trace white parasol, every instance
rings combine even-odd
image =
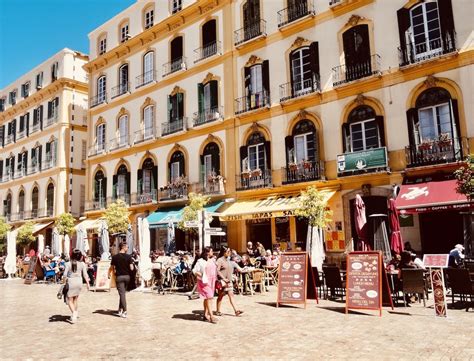
[[[70,255],[70,238],[68,234],[67,234],[65,235],[64,236],[64,254],[69,257]]]
[[[139,267],[140,275],[144,281],[149,281],[152,277],[152,263],[150,257],[150,236],[149,223],[147,219],[143,218],[144,219],[139,219],[139,223],[138,223],[140,230],[139,234],[140,238],[140,258]]]
[[[60,255],[61,252],[60,247],[60,237],[58,231],[56,227],[53,228],[52,237],[52,252],[54,256]]]
[[[108,228],[107,224],[105,220],[101,220],[100,232],[101,252],[101,260],[104,261],[108,261],[110,257],[110,251],[109,253],[110,244]]]
[[[308,225],[308,230],[306,244],[306,249],[309,255],[311,262],[312,267],[317,267],[320,272],[322,270],[322,266],[325,258],[324,244],[323,237],[323,233],[321,228]]]
[[[38,253],[41,254],[44,252],[44,236],[41,234],[39,234],[38,237]]]
[[[7,232],[7,255],[4,266],[5,273],[7,273],[9,277],[14,274],[16,273],[16,236],[17,232],[15,231],[11,231]]]

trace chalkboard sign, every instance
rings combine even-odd
[[[101,261],[97,262],[97,268],[95,284],[95,290],[110,290],[111,286],[111,279],[109,276],[109,271],[111,262],[109,261]]]
[[[306,252],[288,252],[282,254],[280,257],[279,272],[278,291],[277,300],[277,306],[282,303],[304,303],[306,308],[307,287],[308,256]]]
[[[382,270],[383,266],[381,252],[350,252],[347,257],[346,290],[346,314],[351,309],[370,309],[379,310],[381,317],[382,311]]]
[[[25,276],[25,284],[32,284],[33,280],[34,281],[36,274],[36,266],[38,261],[38,257],[36,256],[32,256],[30,259],[29,264],[28,271],[26,275]]]

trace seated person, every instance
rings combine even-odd
[[[253,249],[253,245],[251,241],[250,240],[247,244],[247,248],[246,253],[250,256],[254,256],[255,250]]]
[[[450,251],[449,256],[448,267],[451,267],[458,268],[462,266],[463,260],[465,256],[463,253],[464,251],[464,246],[460,244],[458,244]]]

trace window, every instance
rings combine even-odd
[[[105,201],[106,195],[106,179],[102,170],[100,170],[96,172],[94,179],[94,201],[100,203],[99,205],[100,209],[104,204],[102,203]]]
[[[211,56],[217,53],[217,47],[216,40],[217,42],[216,25],[216,20],[214,19],[205,23],[202,27],[202,48],[203,46],[202,54],[200,54],[201,58],[206,58]]]
[[[269,104],[269,63],[267,59],[261,63],[256,64],[249,67],[244,67],[244,76],[245,96],[243,101],[237,105],[237,112],[247,111],[265,106]]]
[[[262,65],[255,65],[250,68],[250,93],[254,95],[259,93],[262,92],[263,88],[262,77]]]
[[[425,53],[436,52],[441,52],[442,45],[441,40],[441,32],[439,19],[438,6],[436,0],[419,4],[410,10],[411,27],[407,33],[409,42],[414,44],[415,57],[425,56]]]
[[[6,99],[4,98],[0,98],[0,112],[3,112],[5,109]]]
[[[6,198],[3,202],[3,207],[4,215],[7,219],[8,220],[10,219],[11,213],[12,197],[10,193],[9,193]]]
[[[128,40],[130,36],[129,35],[129,25],[130,24],[126,23],[122,25],[120,29],[120,40],[122,43]]]
[[[84,162],[86,160],[87,156],[87,141],[85,140],[84,139],[81,143],[81,161]]]
[[[172,14],[174,14],[182,10],[182,0],[171,0],[171,10]]]
[[[46,158],[46,161],[50,167],[54,166],[56,165],[57,153],[57,140],[53,140],[51,141],[46,143],[46,150],[45,154]]]
[[[103,123],[96,126],[96,137],[97,147],[97,151],[101,151],[105,150],[106,136],[106,127],[105,123]]]
[[[337,68],[339,69],[335,80],[342,83],[351,81],[371,75],[372,73],[371,51],[369,37],[369,27],[365,24],[352,27],[343,33],[343,46],[345,62],[345,66]]]
[[[144,55],[143,61],[144,79],[144,84],[147,84],[155,80],[154,77],[154,53],[155,52],[151,51]]]
[[[149,139],[153,137],[154,129],[154,121],[153,116],[154,108],[152,105],[145,107],[143,111],[144,129],[144,137],[145,139]]]
[[[25,199],[25,195],[23,190],[21,190],[18,197],[18,208],[20,216],[20,218],[23,218],[24,212]]]
[[[213,80],[203,84],[198,84],[198,109],[200,117],[200,122],[205,122],[209,120],[214,120],[216,117],[216,112],[218,112],[218,80]]]
[[[184,155],[181,151],[177,151],[172,154],[169,164],[169,168],[170,174],[169,172],[171,182],[175,180],[180,177],[182,177],[185,175],[184,166]]]
[[[244,41],[251,39],[261,34],[260,23],[260,0],[248,0],[243,6],[243,13],[244,35]]]
[[[118,170],[116,175],[117,179],[116,186],[116,196],[120,198],[120,197],[124,197],[128,193],[129,181],[128,182],[129,174],[127,168],[125,165],[121,165]]]
[[[22,96],[23,98],[27,98],[29,96],[30,90],[30,82],[27,82],[21,85],[21,90]]]
[[[119,138],[118,145],[120,146],[124,146],[128,144],[128,115],[124,115],[119,118],[118,123]]]
[[[52,64],[51,69],[51,74],[52,82],[58,79],[58,69],[59,65],[58,62],[56,62]]]
[[[36,218],[38,215],[39,194],[38,188],[36,187],[35,187],[32,192],[32,218]]]
[[[345,152],[352,152],[361,151],[384,146],[384,141],[383,116],[376,116],[375,111],[370,107],[364,105],[358,107],[351,112],[348,119],[348,123],[343,124],[344,140],[344,146]]]
[[[153,26],[154,24],[154,9],[150,9],[145,12],[144,19],[145,25],[145,29],[147,29]]]
[[[203,154],[201,157],[201,161],[203,169],[202,170],[203,174],[204,186],[208,184],[210,176],[220,175],[220,150],[218,146],[215,142],[211,142],[206,145],[204,149]]]
[[[99,55],[106,53],[107,49],[107,40],[106,35],[103,35],[100,39],[99,37],[98,51]]]
[[[120,67],[119,72],[119,94],[123,94],[129,91],[129,68],[128,64],[125,64]]]
[[[17,90],[14,90],[9,92],[9,102],[11,105],[15,105],[16,103]]]
[[[184,63],[183,56],[183,38],[182,36],[178,36],[171,41],[170,46],[170,57],[172,64],[171,63],[171,68],[169,72],[172,72],[177,71],[183,68]]]
[[[36,89],[38,90],[42,88],[43,84],[43,72],[41,72],[36,75]]]
[[[242,154],[242,171],[250,171],[259,169],[264,171],[267,167],[267,156],[266,151],[268,142],[266,142],[264,136],[259,132],[254,132],[249,138],[247,142],[246,150],[246,154]]]
[[[48,216],[52,216],[54,212],[54,185],[50,183],[47,188],[47,214]]]
[[[97,102],[98,104],[102,103],[106,101],[106,78],[105,76],[101,76],[97,81]]]
[[[147,158],[143,163],[142,169],[138,171],[138,187],[139,193],[144,194],[150,194],[156,188],[156,184],[157,166],[156,168],[153,161],[151,158]]]
[[[48,102],[48,119],[56,119],[58,115],[59,105],[59,98],[57,97],[51,101]]]
[[[182,93],[176,93],[176,94],[168,96],[168,118],[169,122],[175,122],[183,118],[184,114],[184,94]]]

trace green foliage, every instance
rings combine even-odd
[[[464,194],[469,200],[474,200],[474,176],[473,178],[474,170],[474,154],[470,154],[466,160],[466,164],[462,166],[454,172],[454,175],[457,180],[457,184],[456,191],[460,194]]]
[[[2,251],[6,243],[7,233],[9,230],[10,232],[11,227],[6,221],[4,217],[0,217],[0,251]]]
[[[108,230],[110,234],[123,233],[127,231],[129,223],[129,217],[130,213],[126,204],[123,200],[118,200],[115,202],[110,204],[107,208],[104,213],[104,217],[106,221],[108,226]]]
[[[182,219],[178,224],[177,227],[183,230],[190,230],[184,227],[184,221],[194,221],[198,219],[198,212],[204,209],[204,206],[209,203],[210,197],[201,195],[203,194],[197,194],[192,192],[188,194],[189,201],[189,205],[183,208]]]
[[[59,233],[59,234],[66,235],[66,234],[71,235],[75,231],[74,227],[75,223],[75,220],[73,216],[69,213],[64,213],[60,215],[59,216],[55,223],[55,225]]]
[[[306,190],[301,192],[301,200],[300,205],[295,211],[295,215],[299,217],[307,218],[310,225],[313,226],[319,227],[323,229],[332,221],[332,216],[333,212],[327,208],[327,201],[325,196],[323,192],[317,190],[317,188],[313,186],[309,186]]]
[[[18,245],[25,247],[29,245],[31,242],[35,241],[35,236],[33,235],[34,227],[34,223],[30,221],[28,221],[22,225],[18,230],[17,236],[16,240]]]

